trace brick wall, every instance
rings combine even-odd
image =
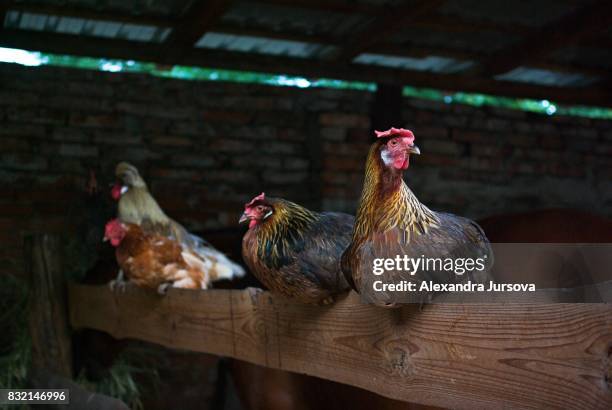
[[[0,184],[0,271],[21,271],[21,234],[39,230],[66,230],[82,207],[83,190],[91,168],[96,172],[102,189],[106,190],[116,162],[125,159],[138,165],[156,197],[167,212],[195,230],[234,226],[244,202],[263,190],[316,208],[353,211],[360,192],[364,162],[369,142],[371,93],[321,89],[303,90],[256,85],[170,80],[135,74],[118,74],[58,68],[28,68],[0,63]],[[412,162],[407,179],[421,200],[432,207],[476,217],[505,212],[556,206],[581,208],[612,216],[612,122],[569,117],[551,117],[506,110],[450,105],[427,101],[405,99],[403,109],[404,125],[412,129],[423,154]]]

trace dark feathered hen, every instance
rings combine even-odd
[[[270,290],[304,303],[328,303],[332,301],[335,294],[348,290],[349,286],[341,272],[340,265],[340,256],[350,241],[354,218],[348,214],[328,212],[320,213],[314,212],[292,202],[277,198],[267,198],[263,193],[245,205],[245,211],[239,222],[249,221],[249,229],[243,239],[242,249],[243,259],[254,275]]]
[[[402,280],[414,282],[419,286],[422,281],[447,282],[461,282],[468,279],[479,282],[488,277],[487,272],[493,258],[489,242],[480,226],[469,219],[447,213],[433,211],[421,203],[403,180],[403,171],[409,167],[409,154],[420,154],[419,150],[414,144],[414,137],[411,131],[393,128],[384,132],[377,132],[377,141],[372,144],[367,158],[364,185],[358,208],[352,240],[342,257],[342,270],[355,289],[374,303],[386,306],[394,305],[388,294],[373,292],[373,281],[381,280],[385,283],[397,283]],[[374,260],[401,257],[405,255],[412,259],[425,258],[484,258],[486,268],[481,272],[472,271],[462,276],[437,268],[419,271],[414,277],[404,270],[393,269],[380,276],[373,275]],[[424,294],[413,293],[415,299],[403,299],[412,302],[423,302]]]

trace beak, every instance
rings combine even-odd
[[[243,223],[249,220],[250,219],[248,215],[245,213],[247,212],[243,213],[239,220],[239,224]]]
[[[106,236],[103,237],[103,242],[106,242],[110,239]]]
[[[409,149],[408,151],[411,155],[412,154],[420,155],[420,150],[416,145],[412,145]]]

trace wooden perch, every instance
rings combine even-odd
[[[321,307],[300,305],[268,293],[251,289],[202,291],[172,290],[164,297],[130,286],[124,294],[113,294],[104,286],[69,285],[71,325],[76,328],[92,328],[107,332],[117,338],[128,338],[157,343],[169,347],[232,357],[265,366],[319,377],[363,388],[394,399],[452,408],[546,408],[603,409],[612,407],[611,357],[612,349],[612,306],[604,304],[553,304],[521,305],[515,304],[427,305],[421,313],[416,305],[394,310],[385,310],[361,303],[353,292],[332,306]]]

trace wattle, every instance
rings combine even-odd
[[[402,158],[398,158],[394,160],[393,164],[396,169],[406,170],[409,166],[409,156],[407,155]]]
[[[120,199],[122,194],[121,193],[122,188],[121,184],[117,183],[112,187],[111,191],[111,195],[114,200],[118,200]]]

